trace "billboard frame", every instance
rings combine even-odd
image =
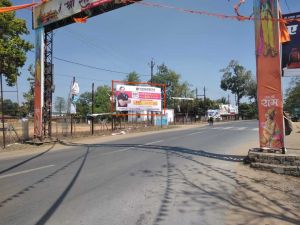
[[[149,82],[130,82],[126,81],[112,80],[111,87],[111,110],[112,116],[118,117],[118,116],[122,117],[129,116],[146,116],[150,114],[148,114],[140,113],[142,114],[136,113],[127,113],[129,114],[121,113],[117,113],[115,106],[115,92],[114,88],[116,84],[122,84],[127,85],[125,84],[134,85],[140,85],[140,84],[144,85],[148,85],[152,87],[162,87],[163,89],[163,100],[164,98],[163,104],[163,108],[159,114],[158,112],[160,111],[156,111],[156,116],[157,115],[165,116],[166,114],[166,84],[162,84]],[[154,113],[151,111],[150,111],[150,112]]]

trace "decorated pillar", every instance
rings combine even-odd
[[[43,105],[44,99],[43,101],[44,93],[44,28],[42,27],[37,29],[36,29],[35,33],[36,37],[35,48],[36,51],[35,56],[35,77],[34,98],[34,137],[36,138],[40,138],[40,140],[43,136]]]
[[[256,55],[258,94],[257,92],[259,119],[259,136],[260,148],[270,148],[275,150],[280,149],[284,150],[284,135],[283,112],[283,103],[281,79],[280,54],[279,19],[278,0],[254,0],[255,40],[256,38]]]

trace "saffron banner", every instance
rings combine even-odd
[[[278,0],[254,0],[254,13],[255,27],[256,49],[257,75],[258,93],[259,129],[259,133],[260,147],[263,148],[265,147],[275,149],[280,149],[284,148],[284,135],[283,112],[283,105],[281,81],[280,54],[280,42],[279,19]]]

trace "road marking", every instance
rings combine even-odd
[[[191,136],[197,134],[203,133],[203,131],[198,131],[200,132],[196,132],[185,135],[186,136]]]
[[[115,153],[127,151],[131,149],[135,148],[137,147],[131,147],[127,148],[119,150],[108,152],[100,154],[103,156],[103,155],[107,155]]]
[[[226,130],[231,129],[234,127],[225,127],[222,129]]]
[[[30,169],[18,172],[8,174],[0,176],[0,180],[1,179],[14,176],[22,174],[27,173],[34,171],[43,169],[55,166],[56,165],[49,165],[45,166],[32,169]]]
[[[251,130],[256,131],[260,130],[258,129],[260,128],[254,128]]]
[[[244,130],[248,127],[239,127],[237,128],[235,129],[237,130]]]
[[[161,142],[165,141],[163,140],[160,140],[156,141],[143,144],[144,145],[149,145]]]

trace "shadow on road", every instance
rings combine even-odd
[[[69,192],[72,188],[76,181],[86,161],[87,157],[89,153],[89,148],[87,148],[86,152],[83,157],[82,155],[80,158],[84,157],[77,171],[68,185],[62,193],[47,211],[38,221],[36,224],[37,225],[44,225],[51,217],[63,201]]]
[[[108,148],[130,148],[138,150],[148,149],[151,150],[158,150],[165,151],[182,153],[204,157],[233,162],[241,162],[244,160],[245,156],[239,155],[234,155],[220,154],[214,153],[204,150],[199,149],[195,150],[187,148],[174,146],[153,145],[133,144],[88,144],[90,145],[85,144],[71,143],[59,142],[63,145],[68,146],[87,146],[97,148],[105,147]]]
[[[45,154],[51,150],[55,147],[55,142],[50,148],[45,151],[34,156],[27,159],[16,164],[5,169],[1,171],[0,170],[0,175],[11,170],[16,168],[30,161],[39,157],[40,157]]]
[[[87,148],[86,153],[83,154],[72,160],[63,166],[56,170],[55,171],[30,185],[24,188],[18,192],[1,201],[0,204],[0,208],[5,206],[7,203],[12,201],[17,198],[21,197],[30,191],[33,191],[36,187],[37,189],[38,185],[43,183],[47,181],[51,178],[63,171],[73,164],[81,159],[83,159],[79,167],[71,181],[65,189],[64,191],[54,203],[47,211],[39,220],[36,224],[45,224],[45,223],[51,216],[59,206],[66,196],[71,189],[78,177],[83,167],[86,160],[86,158],[89,152],[89,148]]]
[[[111,148],[112,153],[115,149],[130,148],[130,151],[144,151],[162,154],[166,155],[166,181],[165,188],[159,209],[153,224],[158,225],[163,221],[167,221],[170,208],[175,208],[173,199],[175,194],[178,202],[178,194],[182,199],[181,204],[177,205],[179,213],[183,215],[193,210],[198,209],[198,213],[204,220],[200,224],[211,224],[211,221],[204,221],[213,212],[224,211],[230,207],[232,214],[227,217],[228,224],[268,224],[269,222],[279,224],[285,223],[294,224],[300,224],[300,215],[294,207],[299,201],[292,207],[283,203],[277,195],[278,193],[283,196],[287,194],[285,190],[264,182],[256,178],[244,173],[226,168],[222,163],[218,164],[206,162],[204,158],[212,158],[212,159],[230,162],[242,162],[245,156],[212,153],[204,150],[196,150],[182,147],[155,145],[129,144],[92,144],[88,146],[95,148],[91,150],[101,154],[101,148]],[[171,162],[173,158],[181,158],[188,161],[187,168],[177,168],[177,165]],[[299,196],[293,193],[288,193],[291,199],[299,199]],[[186,187],[178,191],[178,183],[182,184]],[[77,146],[82,144],[69,143],[64,145]]]

